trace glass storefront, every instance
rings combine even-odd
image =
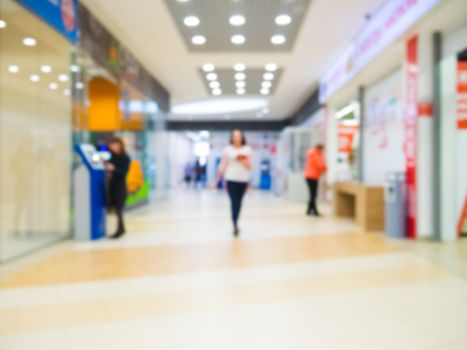
[[[58,33],[13,0],[0,0],[0,168],[0,261],[5,261],[60,240],[70,235],[70,196],[71,142],[71,109],[69,65],[72,45]]]

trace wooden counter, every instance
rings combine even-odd
[[[384,187],[368,186],[358,182],[343,182],[335,184],[334,209],[335,215],[339,217],[354,217],[357,223],[364,231],[380,231],[384,230]]]

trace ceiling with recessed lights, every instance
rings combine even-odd
[[[269,105],[265,113],[248,112],[224,113],[192,116],[172,114],[171,120],[252,120],[261,116],[265,120],[283,119],[294,113],[316,88],[320,77],[339,51],[349,43],[365,21],[365,15],[380,4],[382,0],[306,0],[186,0],[181,2],[177,0],[135,0],[130,3],[126,0],[81,0],[141,62],[171,93],[173,105],[209,100],[252,97],[264,99]],[[264,81],[265,65],[274,63],[278,68],[268,95],[262,95],[258,88]],[[246,77],[245,95],[239,94],[235,85],[233,66],[240,63],[245,65]],[[221,92],[216,96],[207,82],[207,72],[202,71],[205,64],[213,64]],[[281,45],[272,45],[271,40],[274,35],[284,35],[286,42]],[[245,44],[232,44],[233,35],[244,35]],[[262,71],[253,83],[254,70]],[[195,46],[192,42],[194,36],[200,36],[194,40],[202,44]],[[301,6],[303,10],[299,13],[294,11]],[[289,15],[290,19],[283,17],[277,18],[281,15]]]
[[[274,93],[280,81],[282,73],[282,69],[275,68],[274,71],[269,71],[264,68],[247,68],[240,70],[235,70],[235,66],[228,68],[223,67],[206,70],[206,66],[200,68],[199,71],[201,78],[204,81],[206,89],[212,96],[229,95],[235,95],[239,96],[248,95],[257,95],[268,96]]]
[[[246,51],[252,52],[265,51],[290,51],[293,47],[296,38],[311,0],[188,0],[165,0],[173,20],[186,46],[190,51],[199,52]]]
[[[19,91],[23,94],[29,94],[36,97],[39,93],[42,98],[53,100],[57,103],[65,103],[69,101],[68,97],[71,93],[70,64],[69,58],[72,47],[70,43],[52,29],[43,25],[40,19],[25,11],[19,4],[13,2],[2,9],[0,24],[1,37],[0,62],[0,75],[3,86],[9,89]],[[27,22],[28,26],[23,25]]]

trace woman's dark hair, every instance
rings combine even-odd
[[[125,145],[122,139],[118,137],[115,137],[109,140],[108,144],[113,144],[115,143],[119,145],[121,150],[122,154],[126,155],[127,154]]]
[[[238,129],[235,129],[231,131],[230,140],[230,144],[233,145],[233,136],[236,131],[237,133],[237,131],[241,133],[242,139],[241,144],[242,142],[242,146],[245,146],[247,144],[247,140],[246,139],[245,134],[242,130]]]

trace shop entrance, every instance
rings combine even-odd
[[[441,188],[440,199],[442,240],[450,240],[467,236],[467,164],[466,160],[467,138],[467,49],[443,60],[440,65],[441,89],[441,170]]]

